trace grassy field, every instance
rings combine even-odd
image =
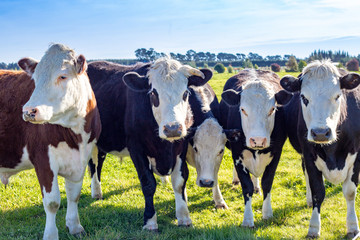
[[[262,196],[255,195],[253,201],[253,208],[255,220],[255,228],[247,229],[240,226],[243,218],[244,204],[240,186],[232,186],[232,169],[233,165],[230,151],[226,150],[219,174],[219,183],[225,200],[230,208],[226,210],[216,210],[212,201],[212,190],[198,187],[195,183],[196,171],[190,167],[190,175],[187,185],[188,205],[194,228],[178,228],[175,216],[175,203],[171,184],[163,185],[157,176],[158,184],[154,202],[157,213],[160,233],[156,234],[142,231],[144,201],[136,171],[130,159],[126,157],[121,164],[118,159],[109,154],[104,165],[102,181],[104,200],[96,201],[91,198],[89,174],[85,176],[82,193],[79,203],[80,220],[87,233],[84,239],[302,239],[306,236],[312,210],[306,206],[305,191],[305,182],[301,167],[300,158],[287,141],[284,147],[280,163],[275,176],[272,194],[272,204],[275,216],[270,220],[264,221],[261,214]],[[34,170],[29,170],[12,177],[8,186],[0,185],[0,239],[42,239],[45,223],[45,218],[40,191]],[[346,230],[346,203],[342,193],[341,185],[332,185],[326,181],[326,195],[321,214],[322,220],[321,239],[340,239],[345,238]],[[61,206],[57,215],[57,224],[59,231],[60,239],[74,239],[67,231],[65,226],[66,198],[63,179],[59,178],[61,194]],[[219,97],[224,84],[232,74],[215,74],[210,82]],[[359,197],[356,198],[357,213],[359,216]],[[280,77],[286,74],[280,72]]]

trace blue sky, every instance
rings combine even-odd
[[[172,52],[184,54],[187,50],[236,53],[257,53],[263,56],[293,54],[298,57],[307,57],[314,49],[333,50],[344,50],[353,55],[360,55],[360,1],[356,0],[253,0],[249,1],[229,0],[110,0],[65,0],[61,1],[37,0],[0,0],[0,62],[15,62],[26,56],[40,59],[50,43],[63,43],[75,49],[76,53],[82,53],[88,59],[123,58],[135,58],[134,51],[138,48],[153,48],[157,51],[168,53]]]

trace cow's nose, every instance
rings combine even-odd
[[[171,138],[176,137],[180,137],[182,133],[182,126],[180,124],[174,123],[176,124],[168,124],[164,126],[163,131],[166,137]]]
[[[213,180],[205,179],[200,179],[200,187],[213,187],[214,183],[214,182]]]
[[[314,141],[319,142],[328,142],[331,136],[331,129],[329,128],[313,128],[315,129],[311,129],[311,135]]]
[[[266,138],[262,137],[253,137],[251,138],[250,139],[250,147],[253,148],[265,148],[266,146],[267,141]]]
[[[23,120],[26,121],[34,121],[36,118],[36,116],[38,113],[39,112],[37,108],[29,107],[24,107],[23,110]]]

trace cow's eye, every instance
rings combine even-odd
[[[244,109],[245,108],[241,108],[241,112],[246,116],[248,116],[248,115]]]
[[[301,98],[305,106],[307,106],[309,102],[309,100],[302,94],[301,93]]]
[[[275,109],[275,107],[272,107],[269,112],[268,115],[269,116],[270,116],[274,113]]]
[[[220,155],[224,152],[224,148],[223,150],[222,148],[218,154],[219,155]]]
[[[189,91],[187,90],[186,90],[183,95],[183,101],[186,101],[189,95]]]
[[[153,89],[149,94],[150,94],[150,100],[151,104],[155,107],[158,107],[159,105],[159,101],[158,94],[156,90],[157,89]]]
[[[197,148],[195,147],[193,148],[195,152],[198,152]]]
[[[339,99],[341,95],[340,94],[335,97],[335,101],[339,100]]]

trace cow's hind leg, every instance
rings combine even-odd
[[[187,182],[189,172],[185,160],[185,156],[183,159],[179,157],[178,156],[176,164],[171,176],[171,180],[175,196],[176,214],[176,216],[178,220],[178,226],[191,226],[192,222],[190,218],[189,211],[187,205],[187,198],[185,186],[186,186],[186,180]]]
[[[355,200],[356,194],[359,175],[358,168],[360,164],[359,162],[355,162],[355,164],[353,168],[350,169],[347,179],[344,182],[342,188],[343,186],[343,193],[347,203],[347,216],[346,220],[347,230],[347,237],[349,238],[353,238],[359,233],[358,220],[355,209]],[[354,174],[352,170],[354,168]]]
[[[234,165],[233,172],[233,177],[232,184],[235,185],[239,185],[240,183],[240,181],[237,173],[236,170],[235,166]]]
[[[90,171],[91,181],[91,194],[92,198],[97,199],[102,199],[101,178],[101,173],[102,167],[106,157],[106,153],[100,150],[99,151],[97,147],[94,147],[94,149],[92,153],[92,157],[88,163]]]
[[[69,233],[76,236],[80,236],[84,234],[85,232],[84,228],[81,226],[79,218],[78,209],[78,203],[80,196],[82,185],[82,180],[78,182],[73,182],[67,179],[65,179],[65,184],[67,200],[66,224],[66,225],[69,230]]]

